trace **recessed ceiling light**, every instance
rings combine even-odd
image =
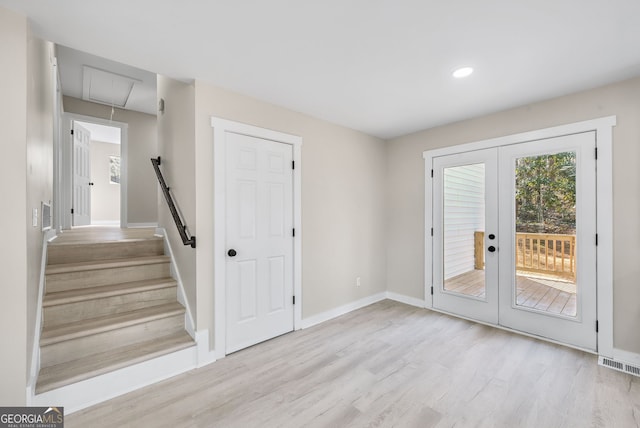
[[[457,69],[452,73],[453,77],[458,78],[462,78],[467,77],[473,73],[473,68],[469,67],[463,67]]]

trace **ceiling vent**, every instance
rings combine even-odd
[[[83,68],[83,93],[82,98],[87,101],[123,108],[125,108],[134,87],[137,83],[142,83],[140,80],[91,67],[85,65]]]

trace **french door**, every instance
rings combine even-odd
[[[587,132],[554,138],[433,157],[432,203],[433,211],[433,308],[487,323],[499,325],[587,349],[597,350],[596,319],[596,195],[595,132]]]

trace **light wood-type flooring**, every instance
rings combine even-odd
[[[532,308],[551,313],[572,316],[576,316],[576,284],[568,281],[555,279],[551,276],[546,277],[523,274],[516,275],[517,287],[517,304],[528,308]],[[481,298],[485,297],[485,279],[484,270],[473,270],[445,280],[445,290]]]
[[[64,231],[53,240],[49,245],[56,245],[75,244],[89,242],[101,242],[146,239],[150,238],[154,236],[155,228],[123,228],[107,226],[82,226],[72,228],[74,229]]]
[[[598,366],[596,356],[446,315],[385,300],[314,327],[289,334],[238,352],[212,364],[68,416],[65,427],[295,427],[530,427],[541,428],[564,427],[638,427],[640,422],[640,378]]]

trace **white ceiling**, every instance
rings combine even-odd
[[[0,0],[0,4],[30,16],[35,33],[57,43],[174,78],[201,80],[375,135],[387,138],[640,75],[640,0],[333,0],[312,1],[290,0],[227,0],[205,1],[116,0],[97,2],[82,0]],[[475,74],[464,80],[451,79],[451,71],[462,64],[475,67]]]
[[[62,90],[63,94],[85,100],[155,115],[157,109],[156,74],[83,52],[58,45],[57,56]]]

